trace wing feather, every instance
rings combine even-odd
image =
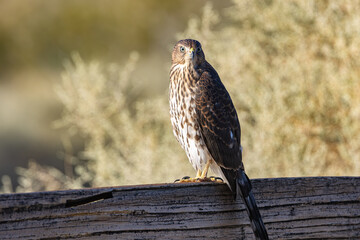
[[[217,164],[223,168],[228,169],[236,169],[243,168],[242,161],[240,138],[241,137],[240,126],[235,108],[229,94],[225,88],[215,70],[208,64],[197,83],[195,102],[196,104],[196,111],[203,139],[210,153]]]

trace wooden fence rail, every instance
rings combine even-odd
[[[100,188],[45,192],[6,194],[0,195],[0,239],[128,239],[254,239],[243,203],[239,200],[235,202],[225,183],[186,183],[184,184],[165,184]],[[314,178],[290,178],[256,179],[252,180],[254,193],[269,234],[270,239],[360,239],[360,177],[316,177]]]

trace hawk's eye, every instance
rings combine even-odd
[[[201,47],[197,47],[196,52],[200,52],[201,51]]]
[[[185,47],[184,46],[180,46],[180,52],[185,52]]]

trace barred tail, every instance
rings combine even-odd
[[[243,200],[245,205],[246,205],[246,209],[251,222],[251,226],[254,232],[255,236],[257,240],[269,240],[268,235],[260,214],[258,207],[257,207],[255,199],[252,192],[252,188],[251,183],[248,177],[243,170],[242,171],[241,169],[237,171],[236,182],[236,198],[240,196]]]

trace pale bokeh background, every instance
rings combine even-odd
[[[181,38],[194,38],[201,41],[208,61],[215,67],[230,93],[237,108],[241,124],[245,167],[250,177],[320,176],[327,175],[360,175],[360,80],[360,1],[247,1],[243,0],[229,1],[124,1],[107,0],[101,1],[78,0],[74,1],[0,0],[0,124],[0,188],[1,192],[50,190],[96,186],[168,182],[186,175],[195,174],[184,153],[172,135],[168,111],[168,76],[172,46]]]

